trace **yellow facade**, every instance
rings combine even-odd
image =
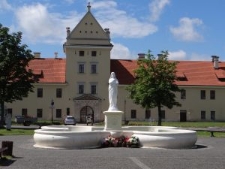
[[[65,83],[40,83],[34,84],[34,92],[29,94],[29,96],[21,101],[17,101],[12,103],[6,103],[7,108],[12,112],[12,117],[23,114],[36,117],[40,120],[51,120],[53,112],[53,119],[61,121],[67,115],[75,116],[78,122],[85,122],[85,115],[92,114],[95,122],[103,121],[104,119],[103,111],[108,110],[108,81],[110,74],[110,52],[113,47],[110,41],[110,34],[109,29],[102,29],[102,28],[92,14],[89,6],[88,11],[82,19],[73,30],[67,29],[67,39],[63,46],[66,57],[66,70],[65,75],[66,79]],[[183,85],[179,87],[186,90],[186,98],[182,100],[179,92],[177,95],[177,101],[181,103],[182,107],[175,107],[172,109],[163,108],[165,111],[165,121],[210,121],[212,120],[225,121],[225,106],[224,102],[225,90],[225,86],[190,86]],[[146,114],[146,110],[135,104],[128,97],[128,93],[126,89],[127,85],[119,85],[118,100],[118,109],[124,112],[123,120],[132,121],[157,121],[158,116],[156,108],[149,110],[150,114]],[[205,90],[206,93],[206,97],[203,101],[200,97],[200,90]],[[40,87],[43,91],[43,96],[39,98],[37,95],[37,91]],[[215,99],[210,99],[210,90],[215,90]],[[57,97],[56,93],[57,89],[62,89],[62,97]],[[52,99],[54,102],[54,107],[51,106]],[[83,93],[79,91],[83,89]]]

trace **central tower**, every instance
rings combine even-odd
[[[67,39],[63,46],[66,57],[66,81],[68,84],[68,88],[70,99],[74,100],[75,98],[86,99],[86,102],[82,102],[81,104],[72,103],[70,104],[74,104],[74,111],[71,111],[75,113],[75,117],[79,118],[80,114],[79,113],[80,109],[82,109],[85,104],[93,109],[96,117],[94,118],[103,118],[102,111],[107,109],[108,103],[108,78],[110,74],[110,52],[113,46],[110,41],[110,32],[108,28],[104,29],[101,26],[92,14],[91,9],[90,2],[87,7],[88,11],[72,31],[67,27]],[[100,100],[101,104],[98,104],[98,106],[93,107],[93,105],[87,105],[89,101],[87,100],[93,100]]]

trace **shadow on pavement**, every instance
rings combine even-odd
[[[207,146],[201,145],[194,145],[196,146],[192,147],[192,149],[198,149],[209,148]]]

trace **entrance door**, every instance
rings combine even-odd
[[[180,122],[186,122],[187,120],[187,111],[185,110],[180,110]]]
[[[87,106],[83,107],[80,111],[80,122],[82,123],[86,123],[86,116],[90,115],[90,117],[91,115],[94,122],[94,112],[92,108],[93,107]]]

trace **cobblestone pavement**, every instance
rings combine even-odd
[[[5,164],[7,166],[0,166],[0,168],[15,169],[61,169],[137,169],[225,169],[225,138],[199,138],[194,149],[163,149],[151,148],[147,149],[137,148],[113,148],[91,149],[68,150],[48,149],[42,149],[33,147],[34,141],[32,136],[0,136],[0,141],[13,141],[13,152],[14,158],[13,158]]]

